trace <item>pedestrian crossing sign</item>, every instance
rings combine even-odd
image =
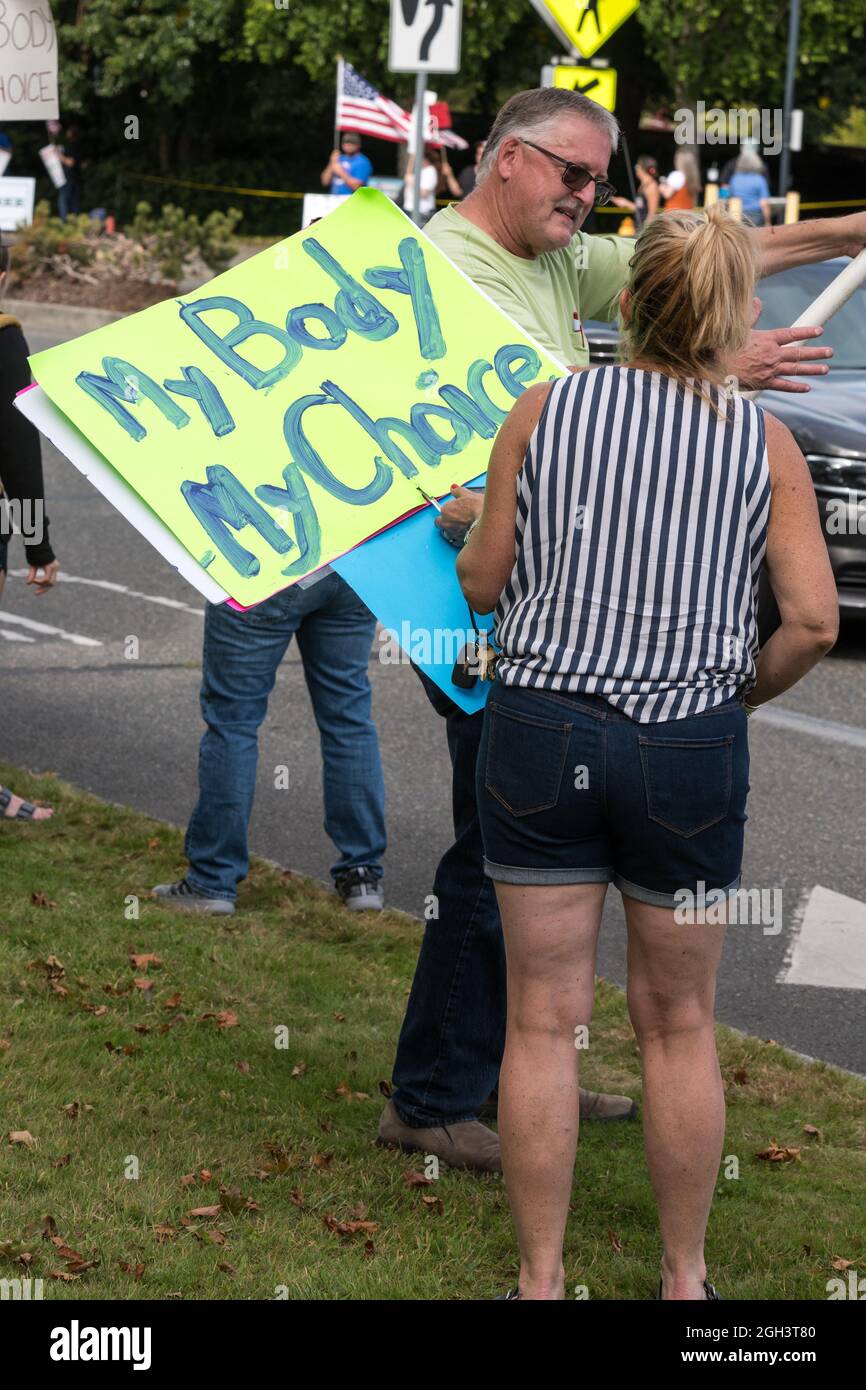
[[[553,86],[572,90],[585,95],[609,111],[615,112],[617,81],[616,69],[609,68],[596,68],[563,63],[553,66]]]
[[[568,46],[575,49],[585,58],[593,56],[611,36],[638,8],[639,0],[531,0],[535,7],[549,25],[565,42]]]

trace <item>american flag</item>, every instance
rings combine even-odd
[[[384,97],[348,63],[342,62],[341,66],[341,79],[337,105],[337,128],[341,130],[352,130],[394,142],[404,142],[408,139],[410,130],[410,117],[398,104]]]
[[[347,62],[341,62],[337,106],[337,129],[350,130],[394,142],[408,142],[412,131],[412,116],[395,102],[385,97]],[[427,122],[426,141],[435,146],[446,145],[451,148],[468,149],[468,143],[450,129],[441,129],[431,116]]]

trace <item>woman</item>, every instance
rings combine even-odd
[[[38,431],[14,408],[14,396],[30,383],[27,344],[17,319],[0,311],[0,598],[6,581],[12,509],[9,504],[29,503],[28,513],[34,517],[44,506],[41,455]],[[41,538],[32,544],[25,544],[25,553],[29,568],[25,583],[36,586],[36,595],[41,596],[55,585],[59,567],[49,543],[47,518],[43,518]],[[51,808],[38,807],[0,786],[0,818],[33,821],[47,820],[52,814]],[[0,245],[0,310],[10,264],[8,247]]]
[[[752,150],[744,150],[737,159],[728,187],[730,196],[741,199],[743,217],[752,224],[770,226],[771,216],[769,199],[770,193],[763,163],[759,156]]]
[[[661,195],[657,163],[653,156],[641,155],[634,166],[638,181],[638,189],[635,202],[619,195],[611,197],[610,202],[616,206],[633,213],[635,224],[638,230],[650,223],[659,211]]]
[[[664,199],[664,211],[691,210],[699,203],[701,191],[700,173],[696,157],[692,151],[681,149],[676,152],[673,171],[660,182],[660,193]]]
[[[440,166],[433,158],[434,152],[431,147],[425,146],[420,179],[420,220],[418,225],[423,226],[435,212],[437,191],[440,178]],[[415,155],[409,155],[404,176],[403,203],[404,210],[411,218],[414,214],[415,206],[414,168]]]
[[[747,714],[794,684],[834,644],[838,619],[836,592],[807,465],[786,426],[751,401],[722,391],[726,360],[743,348],[755,314],[753,240],[748,229],[715,209],[706,216],[678,211],[655,220],[636,242],[630,286],[621,294],[625,365],[595,368],[526,390],[503,425],[493,448],[483,511],[457,562],[464,593],[476,612],[495,611],[499,658],[479,755],[478,794],[487,873],[495,882],[509,959],[507,1040],[499,1087],[499,1127],[506,1180],[521,1251],[520,1289],[505,1297],[546,1300],[564,1298],[562,1248],[578,1131],[577,1027],[590,1023],[597,939],[608,882],[622,892],[628,933],[628,1008],[641,1050],[646,1154],[663,1240],[659,1297],[680,1300],[718,1297],[708,1280],[702,1247],[724,1139],[724,1100],[713,1030],[714,980],[722,948],[727,895],[739,886],[748,774]],[[757,654],[755,593],[763,559],[779,604],[783,624]]]

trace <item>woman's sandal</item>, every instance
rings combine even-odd
[[[14,794],[10,789],[0,786],[0,820],[19,821],[33,821],[37,807],[30,802],[23,799],[14,816],[8,816],[6,812]],[[47,820],[51,818],[46,816],[37,818],[39,820]]]
[[[703,1284],[707,1300],[711,1301],[716,1300],[723,1301],[723,1297],[709,1281],[705,1280]],[[662,1300],[662,1281],[660,1278],[656,1300]]]
[[[518,1288],[514,1288],[502,1295],[497,1295],[494,1301],[513,1301],[521,1298]]]

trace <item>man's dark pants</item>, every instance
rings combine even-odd
[[[430,702],[446,720],[448,745],[453,769],[453,814],[455,839],[438,866],[433,886],[433,916],[427,923],[393,1069],[394,1102],[403,1121],[414,1127],[434,1127],[474,1119],[497,1085],[505,1038],[506,1008],[506,971],[504,942],[493,882],[484,874],[482,841],[475,790],[476,767],[484,713],[467,714],[419,671]]]

